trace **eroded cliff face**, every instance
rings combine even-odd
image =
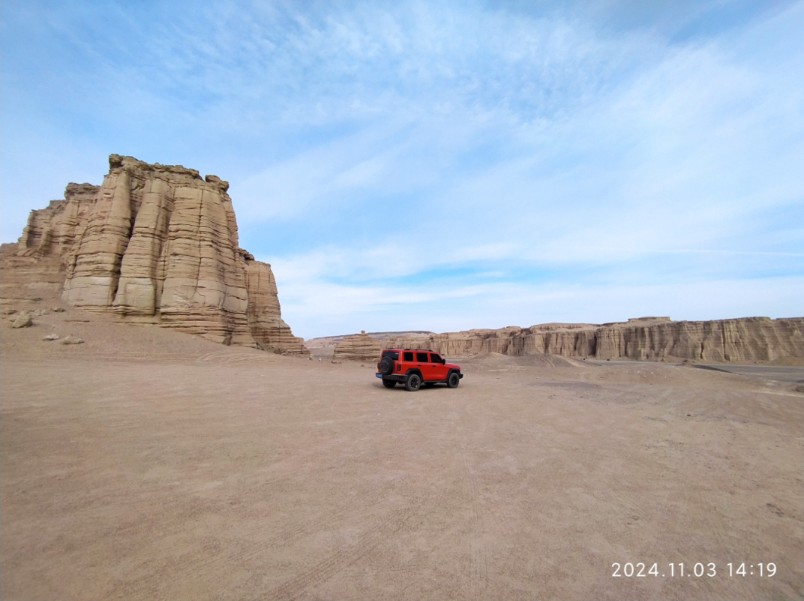
[[[804,318],[771,319],[764,316],[726,320],[673,322],[668,318],[638,318],[628,322],[599,325],[591,324],[544,324],[527,328],[509,327],[498,330],[474,330],[425,336],[394,338],[387,341],[388,347],[431,348],[447,356],[471,356],[483,353],[497,353],[517,356],[537,354],[547,354],[576,358],[653,360],[684,360],[726,362],[786,362],[801,363],[804,359]]]
[[[597,358],[608,359],[620,358],[656,360],[675,358],[706,361],[727,362],[759,361],[766,362],[788,359],[804,359],[804,318],[776,319],[761,317],[710,321],[692,321],[643,324],[633,322],[600,329],[595,332]]]
[[[290,328],[282,318],[275,278],[270,266],[266,263],[255,261],[249,254],[245,252],[247,295],[248,293],[247,316],[249,330],[258,347],[266,350],[281,349],[283,353],[300,354],[309,354],[302,339],[294,336]]]
[[[339,341],[335,347],[333,355],[334,359],[339,360],[365,361],[375,363],[378,359],[383,347],[383,343],[364,332],[360,332],[362,333],[344,337]]]
[[[211,174],[202,179],[198,171],[177,166],[144,163],[132,157],[110,155],[110,170],[102,185],[68,184],[64,201],[54,201],[45,209],[33,211],[14,252],[4,251],[3,275],[33,284],[38,273],[50,284],[60,286],[65,303],[91,311],[113,311],[125,319],[145,320],[227,344],[247,345],[284,353],[307,353],[303,344],[282,320],[275,280],[269,266],[239,248],[237,224],[226,182]]]

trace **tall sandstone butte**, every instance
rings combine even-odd
[[[307,354],[302,339],[295,337],[282,319],[275,280],[269,264],[255,261],[253,256],[239,247],[237,225],[226,182],[211,174],[202,179],[198,171],[184,167],[145,163],[134,158],[112,154],[109,158],[110,170],[102,185],[68,184],[63,201],[52,201],[46,209],[32,211],[25,229],[15,249],[4,249],[3,280],[18,284],[60,285],[65,303],[91,311],[112,311],[127,320],[149,321],[226,344],[246,345],[287,354]]]

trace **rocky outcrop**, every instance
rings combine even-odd
[[[638,323],[619,324],[615,327],[602,328],[596,331],[596,357],[606,359],[624,357],[632,359],[661,360],[667,358],[676,358],[717,362],[772,361],[787,359],[804,358],[804,318],[775,319],[756,317],[750,318],[696,322],[668,322],[643,325]]]
[[[47,208],[31,211],[22,235],[16,244],[3,244],[0,250],[0,268],[2,275],[0,282],[0,298],[7,301],[47,295],[60,294],[64,287],[65,275],[64,258],[76,242],[76,233],[81,230],[81,224],[85,222],[94,205],[95,198],[100,188],[90,184],[71,184],[66,187],[64,200],[53,200]]]
[[[95,203],[100,187],[86,183],[82,184],[70,183],[65,190],[65,199],[51,201],[46,209],[31,211],[27,224],[18,242],[18,255],[38,257],[54,256],[59,257],[63,256],[75,245],[77,234],[83,230],[82,226],[93,212]]]
[[[686,321],[674,322],[665,317],[634,318],[625,323],[596,324],[546,324],[523,328],[512,326],[497,330],[477,330],[424,336],[391,338],[386,341],[387,346],[413,348],[431,348],[447,356],[471,356],[483,353],[497,353],[515,356],[545,354],[576,358],[654,360],[686,360],[724,362],[779,362],[804,360],[804,318],[773,319],[760,317],[707,321]]]
[[[374,338],[365,332],[359,334],[343,337],[335,346],[333,358],[337,360],[347,360],[377,362],[383,346],[381,341]]]
[[[246,280],[248,301],[247,306],[247,319],[250,332],[258,347],[267,350],[280,349],[283,353],[296,354],[307,354],[307,350],[302,339],[294,336],[290,327],[282,320],[275,278],[269,264],[254,261],[252,256],[244,252],[244,259],[246,263]]]
[[[270,267],[239,248],[237,224],[228,191],[228,183],[211,174],[202,179],[198,171],[180,166],[149,164],[128,156],[110,155],[110,169],[101,186],[68,184],[64,200],[53,201],[46,209],[32,211],[16,249],[3,249],[3,279],[9,276],[11,285],[42,283],[59,286],[65,303],[91,311],[115,312],[124,319],[148,321],[227,344],[247,345],[284,353],[307,353],[303,344],[282,320],[275,281]]]

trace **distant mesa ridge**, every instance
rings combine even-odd
[[[429,348],[449,357],[461,356],[465,357],[491,353],[515,356],[546,354],[579,359],[682,360],[724,362],[769,362],[801,364],[804,359],[804,317],[773,319],[766,317],[754,317],[706,321],[673,321],[666,317],[643,317],[631,319],[624,323],[592,324],[542,324],[525,328],[514,326],[498,329],[480,329],[439,334],[427,333],[414,333],[336,337],[335,356],[363,360],[379,357],[378,345],[387,348]],[[311,347],[316,342],[307,341]]]
[[[64,303],[90,311],[114,312],[125,320],[147,321],[223,343],[256,347],[280,353],[308,354],[302,340],[294,336],[290,328],[282,319],[275,280],[270,265],[255,260],[251,254],[239,247],[237,225],[226,181],[211,174],[202,179],[198,171],[181,166],[149,164],[132,157],[113,154],[109,157],[110,169],[101,186],[71,183],[66,187],[64,200],[53,201],[44,209],[32,211],[18,244],[3,245],[1,266],[4,298],[11,286],[59,290]]]

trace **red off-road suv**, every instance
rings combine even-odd
[[[456,388],[463,377],[460,366],[445,361],[439,354],[432,351],[420,349],[387,349],[382,351],[377,367],[378,372],[375,377],[381,378],[384,386],[391,389],[398,383],[403,383],[408,391],[416,391],[424,384],[429,386],[438,383],[444,383],[450,388]]]

